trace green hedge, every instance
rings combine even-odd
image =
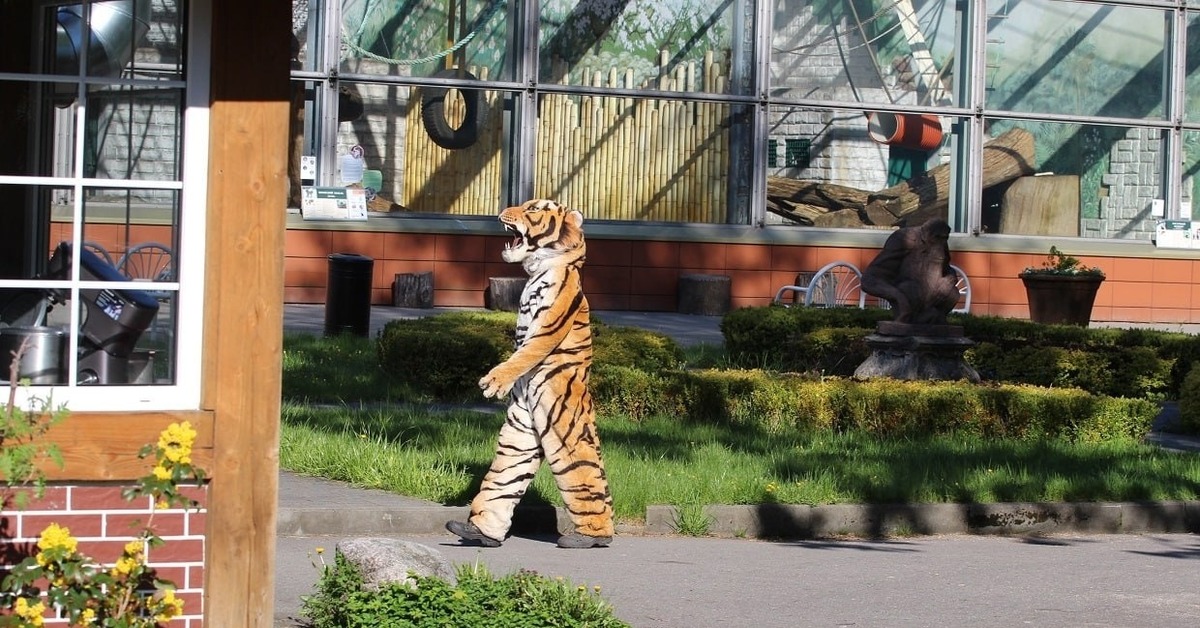
[[[1143,329],[1087,328],[1069,325],[1046,325],[1010,318],[964,315],[952,315],[949,323],[963,326],[965,335],[978,344],[964,356],[987,382],[1077,387],[1097,395],[1144,398],[1154,400],[1177,398],[1185,375],[1200,358],[1200,339],[1187,334]],[[721,324],[729,363],[738,367],[847,376],[870,355],[863,338],[874,332],[877,322],[891,319],[891,312],[883,309],[778,307],[770,306],[735,310],[726,315]]]
[[[1148,400],[1094,396],[1078,389],[1058,389],[1019,385],[979,385],[962,382],[922,382],[881,379],[862,382],[839,378],[817,379],[795,375],[789,376],[758,370],[676,372],[662,390],[690,420],[724,423],[775,432],[785,429],[860,431],[880,436],[899,437],[946,433],[969,433],[982,436],[1027,439],[1056,437],[1087,441],[1143,439],[1158,412],[1158,405]]]
[[[383,371],[396,381],[428,394],[433,399],[452,401],[469,401],[483,399],[476,384],[490,369],[509,357],[514,350],[516,314],[504,312],[454,312],[416,319],[390,321],[381,331],[377,344],[379,362]],[[671,337],[637,328],[612,327],[593,321],[594,366],[593,371],[593,387],[603,384],[605,373],[621,374],[621,368],[650,373],[679,368],[683,359],[682,350]]]

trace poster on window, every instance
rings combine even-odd
[[[1188,220],[1162,220],[1157,223],[1156,230],[1155,245],[1160,248],[1189,248],[1200,249],[1200,222]]]
[[[361,188],[329,187],[306,186],[302,188],[301,211],[304,220],[339,220],[344,221],[367,220],[367,206],[366,191]]]

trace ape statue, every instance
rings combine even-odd
[[[945,220],[935,219],[916,226],[901,228],[888,237],[881,251],[863,272],[862,287],[864,291],[887,301],[894,311],[893,319],[896,323],[946,325],[947,316],[959,299],[956,274],[950,267],[948,240],[951,229]]]

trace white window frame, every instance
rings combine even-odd
[[[177,291],[173,307],[176,311],[174,383],[161,385],[80,385],[73,381],[78,358],[77,351],[69,350],[68,383],[60,385],[42,385],[17,388],[16,403],[20,408],[45,401],[72,411],[154,411],[198,409],[200,404],[204,307],[204,292],[209,142],[209,80],[211,61],[211,0],[191,0],[185,10],[186,48],[185,82],[177,84],[156,81],[155,86],[180,86],[184,88],[181,179],[174,181],[150,181],[83,178],[83,124],[86,116],[82,105],[75,111],[75,153],[73,177],[0,176],[0,184],[73,187],[72,240],[82,242],[82,206],[84,188],[153,189],[178,190],[180,195],[179,248],[175,255],[179,272],[176,282],[100,282],[92,281],[0,280],[0,288],[25,288],[52,285],[71,288],[71,330],[78,330],[80,313],[77,305],[80,288],[140,289],[157,288]],[[70,334],[70,347],[76,347],[78,332]],[[78,264],[71,264],[77,275]],[[7,361],[3,365],[7,375]]]

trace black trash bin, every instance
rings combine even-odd
[[[343,333],[352,333],[366,338],[369,331],[373,258],[351,253],[336,253],[328,255],[328,272],[325,311],[325,319],[324,332],[327,337]]]

